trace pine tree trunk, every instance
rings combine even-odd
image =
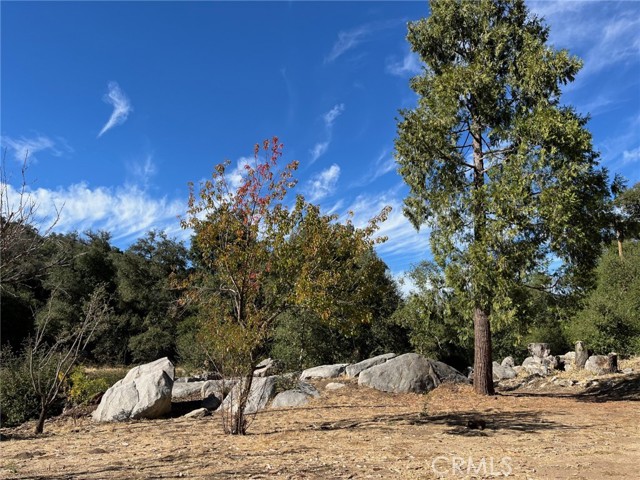
[[[495,393],[493,383],[492,360],[492,347],[490,325],[489,318],[486,312],[477,306],[474,310],[474,366],[473,381],[474,389],[477,393],[485,395],[492,395]]]
[[[492,350],[489,314],[486,307],[481,301],[482,295],[476,286],[475,290],[474,327],[474,389],[478,394],[489,395],[494,395],[492,364]],[[472,206],[474,235],[474,242],[480,246],[485,242],[486,230],[486,207],[480,193],[484,185],[484,157],[482,143],[482,127],[475,119],[472,123],[470,132],[472,137],[474,168],[474,202]],[[472,106],[470,110],[471,116],[475,117],[473,105],[474,101],[471,97],[470,102]]]

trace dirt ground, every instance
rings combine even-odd
[[[301,408],[263,411],[257,415],[246,436],[224,436],[219,415],[196,419],[178,418],[99,425],[86,418],[54,418],[46,424],[44,437],[31,436],[32,425],[2,432],[7,440],[0,442],[0,479],[164,479],[183,478],[202,479],[233,478],[395,478],[399,479],[468,478],[567,479],[640,478],[640,373],[627,375],[615,386],[603,391],[556,388],[545,392],[509,391],[493,397],[477,397],[468,386],[444,385],[427,395],[382,393],[350,382],[346,387],[335,391],[323,390],[325,382],[317,383],[324,395]]]

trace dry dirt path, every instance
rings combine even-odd
[[[637,395],[575,397],[510,393],[487,398],[475,396],[469,387],[444,386],[426,396],[407,394],[387,394],[350,384],[344,389],[324,392],[304,408],[268,411],[258,414],[246,437],[223,436],[218,415],[201,419],[171,419],[113,424],[94,424],[88,419],[57,419],[46,424],[44,437],[33,437],[25,428],[4,432],[11,439],[1,442],[0,479],[169,479],[178,478],[205,479],[232,478],[396,478],[400,479],[463,478],[571,479],[640,478],[640,405]]]

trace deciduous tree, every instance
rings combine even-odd
[[[197,193],[192,186],[187,217],[183,220],[183,226],[194,230],[193,244],[198,256],[195,262],[197,269],[189,280],[190,288],[187,297],[199,307],[203,336],[214,364],[228,373],[243,376],[241,387],[224,427],[228,433],[243,434],[247,427],[247,419],[244,413],[253,379],[253,371],[265,349],[277,317],[292,307],[311,311],[324,321],[332,325],[346,320],[355,322],[370,320],[372,313],[362,302],[368,297],[369,286],[357,260],[374,246],[372,236],[386,211],[364,228],[357,228],[348,222],[344,225],[335,224],[336,217],[321,214],[319,208],[309,204],[299,195],[291,206],[285,203],[286,194],[295,184],[293,177],[297,161],[280,168],[278,162],[282,155],[282,144],[275,138],[254,147],[254,161],[247,164],[239,175],[229,175],[227,162],[217,165],[210,180],[202,182]]]

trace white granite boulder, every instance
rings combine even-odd
[[[441,362],[435,361],[414,353],[408,353],[391,359],[382,364],[370,368],[361,372],[359,376],[359,385],[368,386],[383,391],[398,393],[405,393],[409,392],[422,393],[428,392],[444,382],[455,382],[468,383],[467,378],[453,368]]]
[[[345,372],[346,368],[349,364],[343,364],[325,365],[315,367],[304,370],[300,376],[300,380],[315,379],[320,379],[333,378],[337,377],[341,375]]]
[[[137,367],[130,370],[124,378],[115,384],[105,392],[98,407],[93,414],[93,420],[98,421],[122,421],[130,419],[151,418],[157,418],[167,415],[171,410],[172,388],[175,375],[174,365],[166,357]]]
[[[388,353],[381,355],[377,356],[346,367],[345,372],[348,377],[356,377],[363,371],[374,366],[381,364],[392,358],[393,358],[397,355],[393,353]]]

